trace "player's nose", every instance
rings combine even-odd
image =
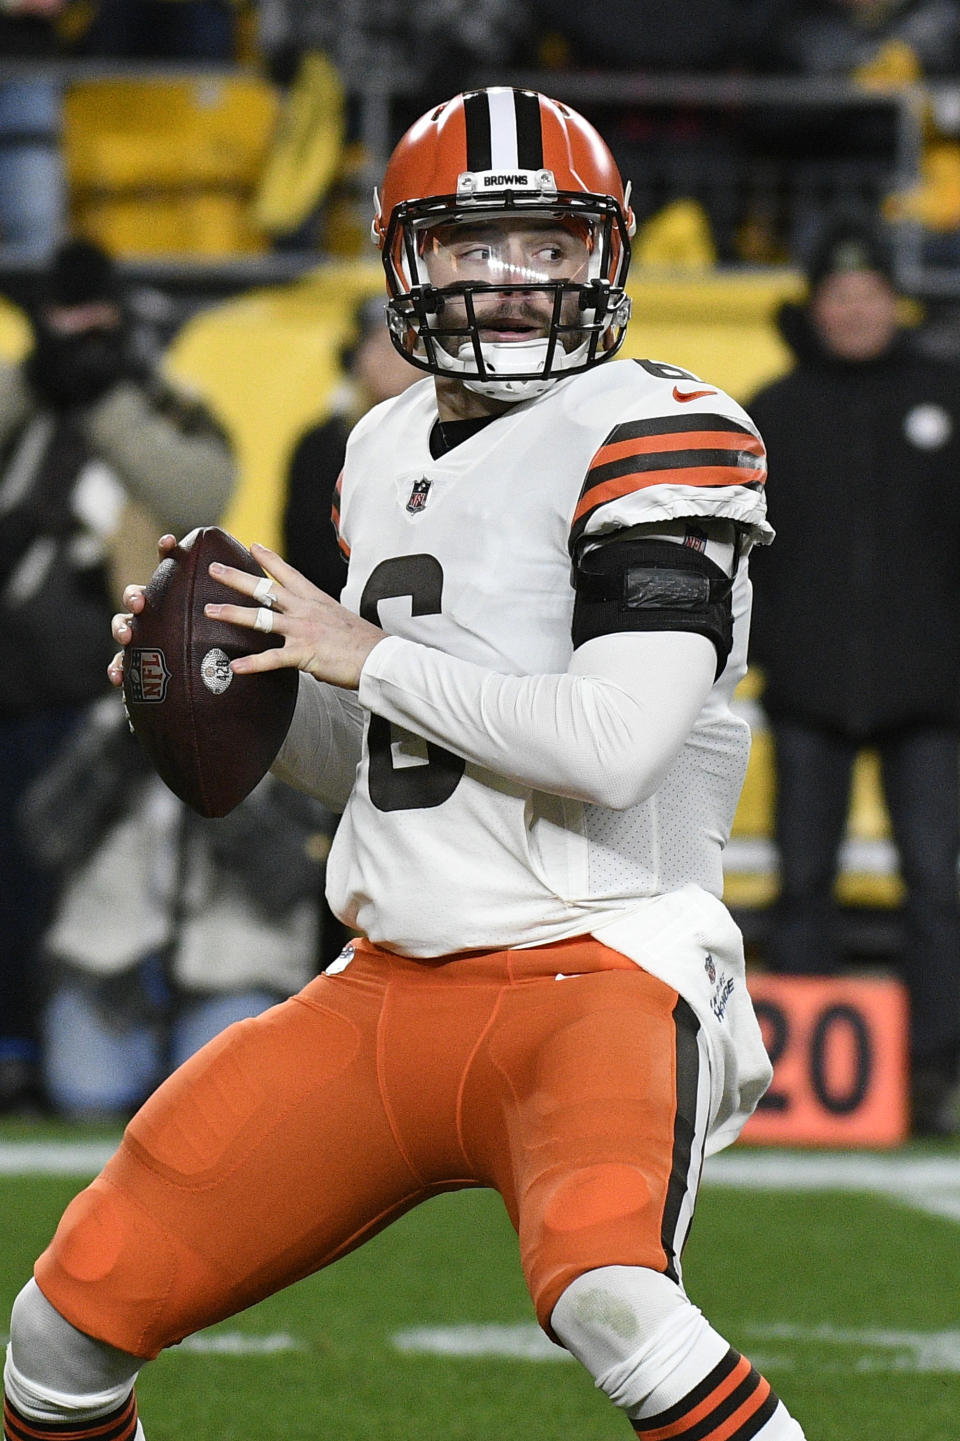
[[[537,284],[538,276],[529,254],[521,241],[515,238],[505,241],[499,253],[499,269],[505,284],[515,285],[520,284]]]

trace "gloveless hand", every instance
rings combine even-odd
[[[236,674],[250,674],[284,668],[297,668],[333,685],[356,690],[363,665],[373,648],[385,637],[385,632],[351,612],[315,586],[271,549],[255,543],[250,550],[268,576],[259,578],[234,568],[216,563],[210,565],[210,576],[255,602],[251,607],[234,604],[206,604],[205,613],[210,617],[253,630],[273,632],[283,638],[283,644],[230,662]]]

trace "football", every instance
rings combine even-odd
[[[282,638],[210,619],[203,613],[206,603],[247,603],[243,596],[210,578],[208,566],[214,560],[260,577],[265,572],[236,538],[216,526],[193,530],[163,559],[145,588],[145,609],[132,620],[132,638],[124,652],[123,692],[131,724],[161,778],[176,795],[204,817],[220,817],[232,810],[263,778],[283,743],[295,709],[299,672],[290,668],[248,676],[234,675],[229,661],[282,643]]]

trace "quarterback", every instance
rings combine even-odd
[[[298,710],[274,771],[344,812],[327,869],[329,902],[359,938],[297,997],[224,1033],[164,1083],[136,1116],[104,1172],[72,1202],[14,1306],[5,1372],[5,1438],[130,1441],[143,1435],[133,1392],[138,1369],[165,1348],[331,1262],[440,1190],[483,1185],[501,1193],[518,1236],[520,1262],[541,1326],[580,1361],[645,1441],[802,1441],[803,1432],[769,1384],[686,1297],[680,1266],[704,1157],[735,1139],[771,1076],[745,983],[741,937],[721,901],[721,857],[744,775],[749,737],[729,703],[746,663],[750,547],[767,541],[764,447],[750,418],[718,387],[668,363],[614,359],[630,315],[624,287],[634,223],[627,192],[601,136],[569,107],[530,91],[490,87],[435,106],[401,140],[388,165],[373,227],[387,275],[386,319],[395,345],[426,377],[361,420],[349,442],[335,518],[350,574],[339,605],[268,549],[254,548],[270,582],[225,567],[212,568],[238,595],[210,613],[282,637],[283,645],[232,663],[243,674],[285,665],[301,671]],[[113,634],[125,646],[143,589],[130,585]]]

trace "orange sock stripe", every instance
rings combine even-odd
[[[45,1423],[31,1421],[21,1415],[6,1398],[3,1410],[4,1441],[134,1441],[138,1418],[135,1396],[132,1392],[122,1406],[108,1415],[97,1418],[86,1426],[78,1426],[75,1422]]]
[[[746,1429],[746,1424],[761,1412],[769,1398],[773,1397],[775,1410],[776,1400],[766,1379],[759,1377],[759,1385],[728,1418],[717,1427],[705,1434],[703,1441],[745,1441],[748,1436],[755,1434],[755,1428]]]
[[[669,1441],[673,1438],[685,1438],[692,1429],[715,1412],[719,1405],[748,1379],[752,1369],[749,1361],[741,1355],[731,1371],[699,1402],[667,1424],[650,1429],[635,1422],[642,1441]]]
[[[748,1360],[731,1348],[721,1361],[680,1401],[657,1414],[644,1419],[634,1419],[632,1423],[640,1441],[752,1441],[781,1404],[765,1378],[755,1371]]]

